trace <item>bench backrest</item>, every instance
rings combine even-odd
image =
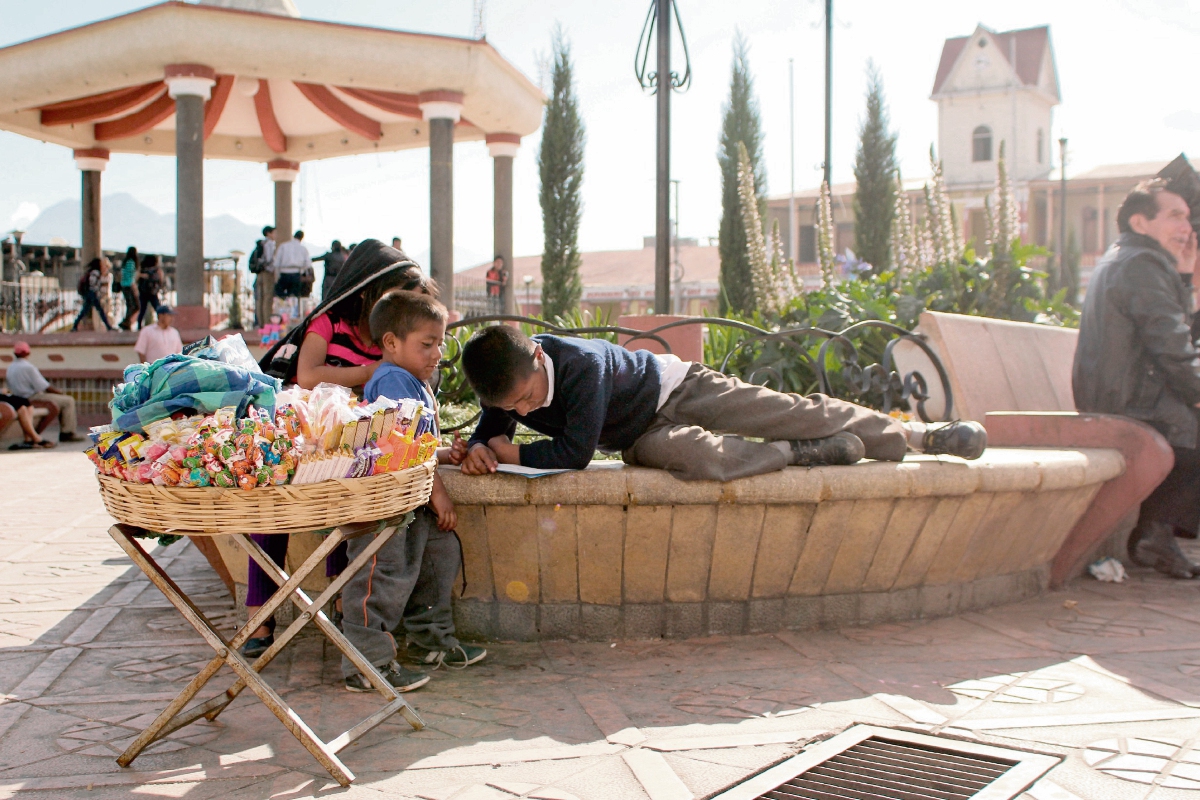
[[[928,337],[929,343],[938,354],[949,376],[954,398],[954,416],[982,422],[989,411],[1074,411],[1071,376],[1078,331],[1060,327],[938,312],[923,312],[920,318],[919,330]]]

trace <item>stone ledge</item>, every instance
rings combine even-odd
[[[714,601],[687,603],[630,604],[622,606],[562,603],[518,604],[461,599],[455,606],[455,622],[458,636],[470,640],[531,641],[553,639],[600,641],[668,638],[677,639],[719,635],[737,635],[792,630],[817,630],[942,617],[1024,600],[1042,593],[1048,585],[1048,570],[1043,567],[1012,574],[985,577],[968,583],[910,588],[902,591],[751,600],[743,602]]]
[[[850,467],[789,468],[779,472],[723,483],[712,481],[682,482],[663,470],[624,466],[606,466],[532,479],[511,475],[464,476],[457,468],[443,467],[438,471],[456,504],[503,505],[668,505],[815,503],[831,500],[961,496],[979,492],[1035,492],[1060,490],[1107,481],[1123,473],[1125,466],[1119,451],[1104,449],[1050,450],[1026,448],[989,448],[981,459],[967,462],[957,458],[916,455],[898,463],[865,461]]]

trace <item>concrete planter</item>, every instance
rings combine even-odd
[[[898,464],[866,463],[850,467],[798,469],[726,483],[683,483],[662,471],[636,468],[596,469],[532,480],[504,475],[469,478],[451,469],[441,473],[458,508],[467,586],[456,608],[459,631],[466,636],[523,640],[564,638],[603,639],[695,636],[841,626],[948,614],[1006,603],[1039,593],[1046,587],[1049,564],[1102,483],[1121,474],[1125,463],[1117,451],[992,449],[977,462],[919,457]]]
[[[918,456],[897,464],[869,462],[850,467],[795,469],[726,483],[677,481],[664,471],[612,465],[532,480],[508,475],[469,477],[445,467],[440,472],[457,507],[467,581],[455,608],[459,633],[472,638],[519,640],[574,638],[595,640],[679,637],[832,627],[944,615],[1007,603],[1037,594],[1047,587],[1049,564],[1101,485],[1124,472],[1121,453],[1107,449],[1049,450],[991,448],[976,462]],[[221,551],[243,598],[247,556],[227,546]],[[299,564],[318,544],[316,535],[293,536],[288,563]],[[319,590],[326,579],[315,575],[305,589]]]

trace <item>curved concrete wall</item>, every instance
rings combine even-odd
[[[1124,460],[1115,450],[1036,450],[995,448],[977,462],[919,457],[898,464],[865,463],[850,467],[798,469],[726,483],[683,483],[663,471],[615,466],[530,480],[508,475],[468,477],[444,468],[441,474],[457,506],[464,553],[466,585],[455,612],[462,635],[506,639],[679,637],[849,625],[945,614],[1010,602],[1045,589],[1048,565],[1102,483],[1123,473]]]

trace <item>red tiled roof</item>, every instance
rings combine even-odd
[[[1015,71],[1024,86],[1037,86],[1043,56],[1049,37],[1049,26],[1038,27],[997,33],[987,30],[1001,55],[1011,62],[1010,55],[1015,55]],[[940,91],[966,44],[971,36],[946,39],[935,80],[933,91],[935,95]]]
[[[645,247],[637,250],[581,252],[582,261],[580,271],[582,282],[585,287],[609,286],[642,286],[654,284],[654,247]],[[679,251],[685,282],[717,282],[719,270],[719,248],[714,246],[680,246]],[[524,275],[533,275],[535,285],[541,285],[541,255],[515,257],[512,274],[515,286],[521,289]],[[483,280],[491,261],[455,274],[461,276]]]

